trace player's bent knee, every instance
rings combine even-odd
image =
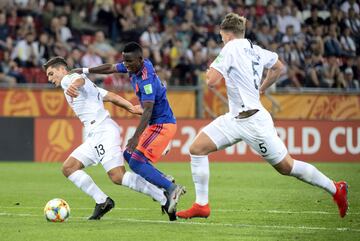
[[[282,175],[286,175],[286,176],[290,175],[290,174],[292,170],[293,165],[293,161],[290,156],[287,156],[279,163],[274,166],[273,167]]]
[[[193,143],[190,147],[189,150],[190,154],[193,155],[206,155],[210,152],[207,149],[207,148],[200,144]]]
[[[71,175],[74,172],[78,170],[80,170],[84,167],[81,162],[72,157],[70,157],[63,163],[62,168],[62,172],[65,177],[67,177]]]
[[[111,169],[108,173],[109,178],[110,178],[113,183],[118,185],[122,185],[122,180],[125,173],[125,168],[123,167],[118,167]]]

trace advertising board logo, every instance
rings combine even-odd
[[[25,91],[21,90],[17,91],[13,90],[10,90],[6,93],[3,105],[4,109],[4,115],[7,116],[39,116],[39,109],[37,101],[33,92],[31,91]]]
[[[53,116],[58,115],[62,108],[64,104],[64,96],[62,92],[60,91],[42,91],[41,94],[41,102],[44,108],[44,109],[48,115]]]
[[[68,121],[64,120],[56,120],[51,123],[47,132],[47,136],[43,138],[47,138],[48,144],[44,150],[41,160],[54,162],[55,161],[63,161],[64,157],[63,158],[64,153],[68,151],[73,145],[74,139],[74,130],[72,126]]]

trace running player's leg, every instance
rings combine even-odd
[[[170,181],[174,183],[175,183],[175,178],[173,176],[166,174],[163,173],[163,172],[156,168],[156,169],[159,173]],[[123,156],[127,163],[129,163],[130,159],[132,154],[126,149],[125,149],[123,153]],[[148,164],[152,165],[151,164],[151,163],[148,162]]]
[[[123,164],[121,166],[115,165],[108,170],[109,164],[112,162],[118,164],[120,159],[122,159],[121,153],[115,157],[117,160],[112,161],[108,161],[104,167],[113,183],[125,186],[131,189],[136,191],[147,195],[151,197],[162,205],[166,204],[167,199],[162,190],[156,186],[148,182],[143,178],[137,174],[130,172],[125,170],[125,168]]]
[[[195,188],[196,199],[194,204],[189,209],[180,211],[175,214],[179,217],[187,219],[197,217],[207,218],[210,214],[209,197],[209,180],[210,176],[208,154],[216,151],[232,144],[229,137],[226,137],[222,129],[228,127],[227,121],[225,116],[221,116],[206,126],[196,137],[190,147],[191,166],[192,176]]]
[[[157,124],[148,127],[144,132],[139,141],[139,143],[136,149],[132,154],[129,163],[130,168],[136,173],[143,177],[149,182],[157,186],[166,190],[166,194],[169,202],[168,206],[167,211],[174,212],[178,201],[180,196],[185,193],[185,189],[181,186],[173,183],[167,179],[164,175],[151,164],[150,161],[154,163],[157,162],[166,147],[171,139],[174,135],[176,131],[176,124]]]
[[[69,156],[65,162],[63,164],[62,171],[65,177],[66,177],[72,182],[79,188],[94,199],[96,203],[100,204],[105,202],[107,197],[108,197],[95,183],[91,177],[83,170],[84,166],[84,164],[73,156]]]
[[[306,162],[298,160],[294,160],[288,153],[284,159],[273,167],[281,174],[295,177],[300,180],[312,185],[317,186],[323,189],[333,196],[333,198],[336,203],[338,207],[340,216],[343,217],[346,215],[348,207],[347,195],[348,187],[346,182],[342,181],[338,182],[334,182],[321,172],[314,166]]]
[[[95,146],[102,147],[97,149],[96,154],[99,154],[97,158],[102,165],[105,170],[112,181],[116,184],[122,185],[134,190],[145,194],[150,196],[154,199],[161,203],[162,205],[166,203],[166,198],[162,190],[152,184],[147,182],[142,178],[138,175],[134,173],[125,171],[123,154],[120,147],[120,134],[118,126],[113,120],[109,119],[104,122],[101,127],[103,131],[98,132],[94,135],[94,139],[97,142],[92,144]]]
[[[266,160],[281,174],[295,177],[300,180],[323,189],[332,195],[339,208],[341,218],[345,216],[348,207],[347,196],[347,186],[346,182],[335,183],[311,164],[299,160],[295,160],[289,155],[286,147],[278,135],[274,126],[270,115],[266,112],[259,112],[257,117],[261,120],[256,123],[244,139]]]
[[[64,163],[62,170],[64,175],[79,188],[94,199],[96,203],[93,213],[89,218],[89,220],[96,220],[100,219],[103,215],[112,209],[115,205],[114,201],[109,197],[98,187],[90,176],[86,172],[81,169],[88,166],[94,164],[87,156],[81,153],[86,153],[86,144],[82,144],[81,146],[76,149]]]

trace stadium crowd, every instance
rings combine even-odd
[[[222,46],[218,25],[223,16],[230,11],[247,17],[246,37],[255,43],[278,53],[286,68],[277,83],[278,87],[318,87],[344,89],[359,89],[360,73],[360,13],[358,1],[352,0],[196,0],[162,0],[158,1],[144,0],[3,0],[0,4],[0,81],[13,85],[20,83],[46,83],[46,77],[40,66],[50,57],[58,55],[65,57],[71,67],[91,67],[107,62],[115,62],[121,58],[121,49],[124,43],[131,41],[140,42],[144,50],[144,56],[152,60],[160,77],[170,85],[194,85],[220,51]],[[129,84],[125,75],[115,74],[110,76],[92,76],[96,81],[117,88],[127,88]]]

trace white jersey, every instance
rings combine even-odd
[[[227,94],[229,103],[229,111],[231,115],[236,116],[240,112],[252,109],[259,109],[263,108],[260,99],[259,89],[264,68],[271,68],[276,63],[278,56],[276,53],[266,50],[256,45],[253,45],[248,39],[235,39],[228,42],[223,48],[218,56],[210,66],[220,72],[224,77],[227,90]]]
[[[72,73],[74,74],[69,74],[63,77],[61,81],[61,86],[64,91],[66,99],[69,104],[77,116],[83,124],[85,128],[85,132],[88,134],[91,131],[110,115],[108,111],[104,107],[103,101],[103,97],[107,95],[107,91],[103,89],[98,87],[84,74],[81,75],[76,73]],[[79,88],[79,96],[75,98],[71,97],[65,93],[67,89],[73,81],[82,77],[85,81],[85,84]]]

